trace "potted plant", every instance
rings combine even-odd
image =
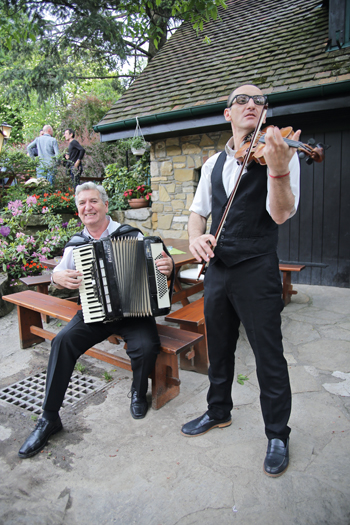
[[[130,148],[133,154],[137,156],[142,156],[145,152],[146,150],[150,148],[150,143],[146,142],[143,136],[139,135],[140,136],[133,137],[130,141]]]
[[[128,188],[124,191],[124,197],[128,203],[130,207],[134,209],[141,208],[149,206],[152,193],[151,187],[146,184],[140,184],[136,181],[133,181]]]

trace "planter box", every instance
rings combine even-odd
[[[47,219],[44,213],[39,215],[31,215],[28,220],[27,224],[29,227],[31,226],[35,227],[42,226],[46,227],[48,223]],[[75,215],[73,214],[69,214],[63,213],[65,214],[58,214],[60,215],[62,219],[62,223],[67,222],[71,219],[75,217]]]

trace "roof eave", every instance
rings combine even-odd
[[[217,103],[191,107],[179,110],[165,112],[149,115],[139,116],[138,120],[145,136],[149,136],[159,133],[159,128],[169,125],[169,132],[173,132],[174,128],[182,127],[186,121],[192,122],[197,121],[199,126],[203,126],[208,119],[213,123],[213,118],[219,125],[225,121],[222,115],[226,105],[225,101]],[[289,104],[294,105],[298,103],[299,108],[305,104],[305,110],[310,111],[310,101],[313,101],[314,110],[324,109],[325,105],[324,99],[337,96],[350,93],[350,81],[344,81],[335,83],[325,84],[297,90],[284,91],[268,94],[269,106],[268,116],[272,116],[277,114]],[[133,136],[134,131],[136,124],[136,117],[106,124],[98,124],[93,127],[95,132],[100,132],[102,141],[116,140]],[[193,123],[188,127],[193,130]]]

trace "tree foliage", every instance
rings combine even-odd
[[[67,81],[75,82],[87,78],[124,78],[132,80],[144,65],[146,59],[150,60],[164,44],[168,35],[183,21],[189,21],[195,29],[202,30],[204,21],[217,17],[219,6],[225,6],[224,0],[51,0],[44,2],[37,0],[0,0],[0,22],[1,26],[0,47],[0,82],[10,90],[28,96],[34,89],[39,95],[39,102],[56,93],[62,91]],[[121,75],[120,70],[126,62],[133,69]]]

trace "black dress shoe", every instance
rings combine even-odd
[[[289,439],[287,439],[286,446],[283,441],[277,438],[272,438],[274,439],[269,440],[266,457],[264,463],[264,472],[269,476],[273,477],[277,477],[283,474],[286,470],[288,466],[289,462]]]
[[[204,434],[213,428],[217,427],[221,428],[226,427],[232,424],[231,415],[227,418],[222,420],[214,419],[210,418],[206,412],[205,414],[185,424],[182,428],[181,433],[186,436],[198,436]]]
[[[47,442],[50,436],[60,431],[63,427],[59,416],[55,421],[50,421],[43,418],[39,419],[39,420],[33,432],[29,436],[20,449],[18,455],[20,458],[25,459],[31,457],[35,455],[43,449]]]
[[[141,419],[145,417],[148,410],[148,405],[147,401],[145,397],[138,397],[137,392],[134,388],[131,391],[131,399],[130,410],[131,414],[134,419]]]

